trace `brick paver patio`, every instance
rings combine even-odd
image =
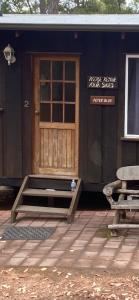
[[[29,226],[56,227],[56,229],[49,239],[45,240],[18,240],[6,241],[0,240],[0,266],[22,266],[59,267],[87,268],[104,270],[119,269],[123,270],[128,268],[135,271],[139,269],[139,229],[119,231],[119,237],[111,237],[106,225],[112,222],[114,211],[77,211],[75,217],[73,224],[67,224],[66,220],[54,219],[49,219],[44,216],[39,216],[35,217],[30,215],[25,217],[20,214],[15,225],[16,226]],[[0,211],[0,236],[6,227],[10,225],[10,211]],[[131,212],[127,213],[134,219],[139,220],[139,212]]]

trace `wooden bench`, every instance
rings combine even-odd
[[[117,180],[113,182],[108,184],[103,188],[103,192],[105,195],[112,209],[116,210],[115,211],[113,222],[111,225],[108,225],[108,228],[111,229],[111,233],[112,237],[117,235],[117,231],[118,229],[127,228],[127,229],[134,228],[139,228],[139,224],[130,223],[120,223],[121,219],[126,219],[126,210],[139,210],[139,166],[125,166],[127,167],[122,167],[118,169],[116,174],[117,176]],[[119,194],[117,202],[114,198],[115,193]]]

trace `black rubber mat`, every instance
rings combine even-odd
[[[47,239],[54,233],[55,229],[54,227],[30,227],[32,226],[24,227],[18,227],[15,226],[11,227],[6,228],[6,229],[2,235],[1,241],[2,240],[45,240]]]

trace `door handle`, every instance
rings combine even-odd
[[[40,113],[40,111],[36,110],[35,111],[35,115],[39,115]]]

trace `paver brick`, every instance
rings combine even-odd
[[[23,263],[22,262],[22,266],[33,266],[38,265],[39,261],[40,263],[40,258],[36,257],[38,258],[31,257],[26,259],[25,259]]]
[[[70,228],[70,230],[75,231],[79,231],[80,230],[81,231],[84,227],[86,225],[78,224],[72,224]]]
[[[92,265],[92,260],[90,259],[80,259],[76,261],[76,264],[77,268],[90,268]]]
[[[44,226],[45,222],[44,220],[40,221],[41,220],[35,220],[37,221],[33,221],[31,224],[31,227],[39,227]]]
[[[96,244],[90,243],[92,244],[88,244],[86,248],[86,251],[95,251],[99,252],[101,251],[99,250],[104,248],[102,244]]]
[[[37,246],[37,248],[36,248],[32,251],[30,252],[33,254],[37,256],[37,255],[42,254],[47,254],[51,249],[51,247],[41,246]]]
[[[118,249],[121,243],[122,242],[120,242],[109,241],[105,243],[104,248],[111,248],[112,249],[113,248]]]
[[[89,242],[86,240],[82,240],[76,239],[74,243],[73,244],[74,247],[79,246],[85,247],[84,246]]]
[[[82,258],[86,259],[88,259],[86,258],[91,259],[97,256],[98,254],[98,252],[93,251],[95,252],[91,251],[84,251],[83,255],[82,253]]]
[[[131,253],[133,252],[126,253],[128,252],[124,253],[126,252],[119,252],[116,257],[116,260],[122,261],[121,260],[125,261],[129,261],[131,258],[133,254]]]
[[[41,243],[41,246],[45,247],[43,246],[50,247],[54,246],[57,241],[57,239],[45,239],[47,240],[43,240]]]
[[[18,251],[14,253],[13,258],[19,257],[24,258],[28,257],[30,253],[30,251],[29,250],[26,250],[22,251]]]
[[[134,261],[130,264],[130,268],[134,270],[139,270],[139,261],[136,260]]]
[[[64,227],[57,227],[54,233],[53,234],[53,238],[56,234],[56,237],[58,235],[65,234],[67,231],[68,230]]]
[[[7,260],[6,265],[9,266],[18,266],[22,265],[23,262],[25,258],[23,257],[15,257],[17,258],[13,257],[15,258],[9,258],[11,259]]]
[[[105,257],[103,256],[107,257],[111,257],[114,256],[117,250],[118,249],[115,249],[111,248],[113,249],[106,248],[102,250],[99,255],[101,256],[99,257]]]
[[[46,258],[42,260],[39,264],[39,266],[46,267],[50,267],[51,265],[51,267],[56,265],[56,263],[58,259],[59,258]]]
[[[136,248],[136,244],[134,245],[122,245],[120,249],[120,252],[126,252],[124,253],[129,252],[135,251],[133,250]]]
[[[81,218],[83,216],[89,216],[87,217],[91,216],[90,217],[96,216],[95,215],[96,212],[94,211],[92,211],[88,210],[90,211],[85,210],[83,211],[81,211],[80,214]]]
[[[22,249],[35,249],[36,246],[37,248],[38,243],[27,241],[26,241],[22,247]]]
[[[112,263],[112,267],[114,267],[120,269],[126,268],[129,264],[129,261],[127,260],[122,261],[124,260],[115,260],[113,264]]]
[[[79,257],[82,253],[82,249],[77,249],[79,250],[75,250],[69,251],[71,250],[67,251],[69,250],[65,251],[65,254],[62,256],[65,258],[72,259],[79,258]]]
[[[82,240],[89,241],[92,237],[93,239],[93,235],[95,234],[89,233],[85,233],[87,234],[81,233],[79,237],[78,235],[78,240]]]
[[[102,229],[107,229],[106,224],[110,224],[112,222],[114,211],[108,211],[77,211],[75,215],[75,222],[69,225],[66,220],[54,219],[46,219],[46,217],[39,216],[39,213],[36,217],[30,214],[26,219],[23,213],[18,217],[15,226],[30,226],[55,227],[56,229],[52,236],[48,239],[44,240],[26,240],[4,241],[0,240],[0,265],[13,266],[42,266],[47,267],[51,266],[54,267],[61,266],[69,268],[86,268],[107,270],[111,269],[124,269],[139,270],[139,230],[119,230],[119,235],[116,237],[99,236]],[[3,231],[10,223],[10,211],[0,212],[1,219],[0,226],[0,235]],[[138,217],[139,213],[135,216]]]
[[[100,244],[104,244],[102,243],[106,242],[107,238],[95,237],[92,239],[92,243]]]
[[[59,258],[63,253],[64,255],[64,251],[60,250],[62,251],[58,250],[60,251],[56,250],[58,251],[55,250],[50,252],[49,253],[47,256],[49,258]]]
[[[60,260],[59,259],[56,265],[61,267],[72,268],[70,267],[75,266],[75,259],[73,258],[64,258]]]
[[[101,262],[99,261],[95,262],[97,261],[93,261],[92,267],[98,269],[96,268],[101,269],[107,269],[108,265],[109,267],[110,262],[108,260],[106,261],[106,260]]]
[[[127,238],[124,240],[124,244],[129,245],[137,245],[138,241],[138,237],[134,238]]]

